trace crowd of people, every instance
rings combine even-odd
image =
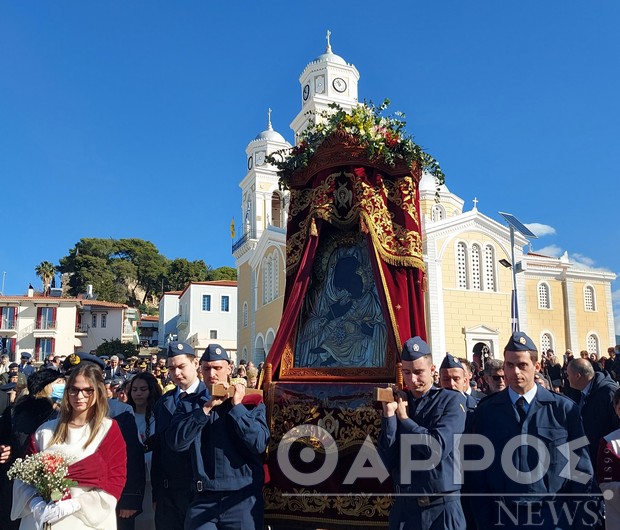
[[[19,364],[0,359],[0,498],[0,528],[5,529],[111,529],[130,530],[200,528],[221,528],[220,519],[231,528],[255,528],[248,523],[254,520],[256,529],[262,527],[262,454],[269,438],[263,400],[245,396],[246,388],[256,388],[260,368],[242,360],[236,368],[223,347],[211,344],[200,358],[188,344],[171,342],[164,356],[122,359],[115,355],[107,358],[84,353],[48,357],[40,367],[36,367],[27,353],[21,355]],[[60,502],[46,502],[33,486],[19,480],[8,480],[7,471],[15,460],[44,450],[60,451],[70,459],[68,477],[77,483]],[[189,447],[185,435],[174,437],[178,430],[190,427],[185,423],[173,424],[177,407],[191,415],[195,408],[206,419],[191,427],[197,432],[192,437],[201,439],[200,431],[214,433],[195,452]],[[206,387],[217,382],[233,389],[231,399],[211,397]],[[248,469],[238,469],[237,460],[247,461]],[[237,447],[237,442],[247,436],[247,447]],[[214,519],[213,523],[205,519],[210,507]],[[204,458],[205,464],[201,470],[195,464]],[[231,510],[221,508],[232,499]],[[221,496],[222,489],[231,491],[225,498]]]
[[[41,367],[35,367],[26,353],[18,364],[0,361],[3,379],[0,396],[0,520],[4,529],[143,529],[172,530],[263,529],[264,455],[270,436],[262,394],[248,390],[256,387],[261,367],[242,361],[236,367],[223,347],[211,343],[200,356],[188,343],[170,342],[165,357],[107,359],[83,353],[48,358]],[[561,363],[551,350],[540,355],[528,335],[515,331],[504,348],[502,360],[486,356],[481,366],[447,353],[438,369],[434,364],[431,349],[419,336],[405,342],[401,354],[404,389],[393,388],[393,398],[382,403],[382,424],[377,446],[379,455],[394,484],[394,503],[390,513],[390,530],[486,530],[490,528],[538,528],[558,530],[585,528],[620,528],[620,364],[620,346],[608,350],[609,357],[599,359],[583,351],[578,357],[567,351]],[[68,477],[76,482],[59,502],[47,502],[31,484],[7,478],[7,468],[17,459],[45,450],[59,450],[72,459]],[[217,383],[228,391],[224,396],[211,391]]]

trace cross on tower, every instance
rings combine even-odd
[[[477,198],[475,197],[473,200],[474,205],[474,209],[477,209],[477,203],[479,202]]]

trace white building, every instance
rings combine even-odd
[[[32,354],[35,361],[41,361],[51,353],[66,355],[81,351],[89,352],[95,349],[105,340],[119,339],[124,342],[138,343],[134,325],[138,319],[138,312],[126,305],[89,299],[51,297],[35,296],[32,290],[25,296],[0,296],[0,347],[3,353],[8,353],[13,361],[23,352]]]
[[[166,293],[160,298],[159,307],[158,338],[158,345],[161,349],[166,346],[169,340],[177,340],[177,323],[179,316],[179,296],[183,291],[171,291]]]
[[[166,293],[160,304],[160,330],[159,335],[164,343],[168,337],[176,335],[177,340],[189,344],[196,350],[201,350],[211,343],[218,343],[226,349],[233,360],[237,358],[237,281],[219,280],[218,281],[192,282],[179,294]],[[170,325],[166,330],[166,323],[176,322],[176,328],[173,332]],[[172,317],[175,306],[177,310],[176,316]]]

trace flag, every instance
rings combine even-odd
[[[233,217],[231,222],[230,227],[231,238],[234,239],[235,237],[235,228],[234,217]]]

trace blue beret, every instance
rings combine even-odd
[[[86,353],[76,353],[68,356],[66,358],[63,362],[62,366],[65,373],[69,373],[71,369],[83,363],[91,363],[96,365],[102,370],[104,370],[106,366],[104,361],[98,357],[94,355]]]
[[[21,359],[28,359],[28,360],[33,356],[30,353],[24,352],[22,353],[21,354]]]
[[[440,366],[440,369],[444,369],[457,368],[464,369],[464,368],[460,361],[452,355],[450,353],[446,353],[446,355]]]
[[[431,354],[431,350],[426,342],[418,336],[406,340],[401,353],[401,360],[408,361],[414,361],[426,355]]]
[[[504,349],[504,351],[513,351],[517,352],[522,351],[538,351],[536,346],[530,337],[528,337],[525,333],[521,332],[513,332],[509,340]]]
[[[225,361],[229,363],[231,362],[226,350],[219,344],[209,344],[205,350],[200,360],[202,362]]]
[[[194,349],[189,345],[185,343],[181,342],[174,341],[169,343],[167,353],[167,357],[170,358],[180,355],[187,355],[194,356],[196,355]]]

